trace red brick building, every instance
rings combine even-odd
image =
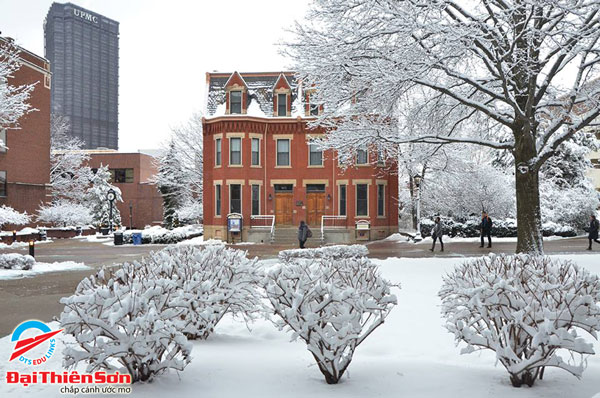
[[[20,58],[22,66],[8,82],[15,86],[36,83],[29,101],[32,107],[38,110],[29,113],[19,120],[20,129],[0,129],[0,140],[4,141],[7,148],[0,148],[0,205],[7,205],[21,212],[25,211],[29,214],[35,214],[40,204],[50,201],[50,90],[51,80],[50,67],[47,60],[20,47]],[[0,46],[7,45],[12,39],[0,37]]]
[[[154,157],[143,153],[123,153],[111,150],[91,150],[89,166],[96,169],[103,165],[108,166],[112,176],[112,184],[121,190],[123,202],[116,203],[121,215],[121,222],[125,227],[142,228],[148,225],[160,225],[162,221],[162,198],[156,186],[152,181],[157,172],[157,165]]]
[[[287,236],[286,244],[293,242],[298,224],[302,219],[311,226],[315,240],[320,237],[322,221],[325,228],[324,242],[350,242],[363,239],[381,239],[398,230],[397,195],[398,191],[397,166],[393,161],[378,158],[378,153],[365,148],[357,150],[354,167],[341,169],[332,150],[322,150],[310,140],[321,136],[324,131],[308,128],[306,124],[318,114],[320,108],[310,103],[310,90],[303,90],[292,72],[276,73],[235,73],[207,73],[207,87],[206,117],[203,122],[204,212],[205,238],[228,239],[227,217],[231,213],[239,213],[243,216],[241,240],[266,241],[270,239],[265,228],[275,215],[274,241],[283,235]]]

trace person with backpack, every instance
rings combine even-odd
[[[301,249],[305,248],[305,243],[308,238],[312,237],[312,232],[308,226],[305,222],[306,221],[301,221],[299,227],[298,231],[298,235],[299,245]]]
[[[439,240],[441,247],[441,252],[445,251],[444,250],[444,245],[442,240],[443,232],[441,221],[440,217],[436,217],[435,222],[435,224],[432,230],[432,235],[433,241],[432,248],[429,250],[433,252],[435,248],[436,240],[440,239]]]
[[[481,243],[480,248],[484,248],[484,237],[488,236],[487,237],[488,241],[488,248],[492,247],[491,235],[492,225],[493,224],[492,220],[487,213],[488,212],[483,211],[482,214],[482,218],[480,226],[481,236]]]
[[[590,218],[590,222],[589,231],[588,235],[589,245],[587,250],[592,250],[592,242],[600,243],[598,239],[599,235],[600,223],[596,216],[591,214]]]

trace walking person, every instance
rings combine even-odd
[[[440,217],[436,217],[435,222],[435,224],[432,230],[432,235],[433,241],[432,248],[429,250],[433,252],[435,248],[436,240],[440,239],[439,240],[441,247],[441,252],[445,251],[444,250],[444,245],[442,240],[443,232],[441,221]]]
[[[600,243],[598,239],[599,236],[600,222],[595,215],[591,215],[590,218],[589,235],[588,233],[589,246],[587,250],[592,250],[592,242],[595,241],[596,243]]]
[[[480,248],[484,248],[484,239],[487,235],[488,243],[488,248],[492,247],[491,233],[493,221],[492,220],[487,213],[488,212],[482,212],[482,218],[480,226],[481,236],[481,243]]]
[[[308,226],[305,222],[306,221],[301,221],[299,226],[298,233],[299,246],[301,249],[305,248],[305,243],[308,238],[312,237],[312,232]]]

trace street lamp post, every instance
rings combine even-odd
[[[421,241],[422,239],[420,224],[420,220],[421,216],[420,211],[421,189],[421,185],[422,179],[420,175],[415,175],[413,178],[414,184],[416,188],[416,215],[417,221],[416,225],[417,231],[414,240],[417,241]]]
[[[113,230],[113,203],[116,197],[116,195],[115,191],[111,188],[108,192],[107,195],[107,199],[109,202],[109,230],[112,234]]]
[[[129,213],[130,225],[130,229],[132,229],[132,211],[133,205],[132,207],[132,202],[129,202]]]

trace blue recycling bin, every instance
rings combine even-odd
[[[132,240],[134,245],[141,245],[142,243],[142,234],[140,233],[133,233],[132,236]]]

